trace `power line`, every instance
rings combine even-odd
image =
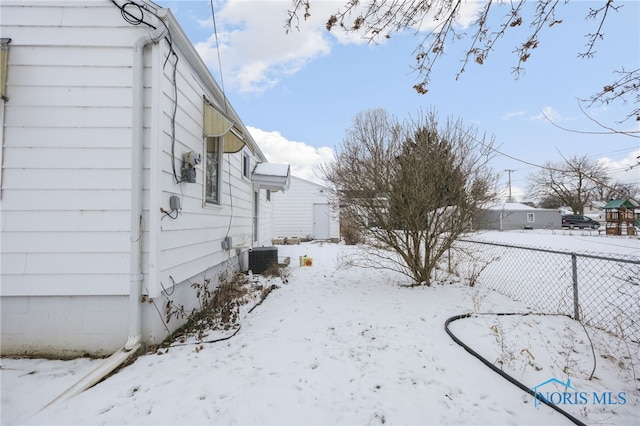
[[[513,160],[539,169],[558,172],[561,173],[566,173],[566,171],[550,165],[541,165],[514,157],[499,150],[481,140],[473,134],[465,130],[466,135],[471,139],[485,148],[498,154]],[[596,179],[587,174],[580,171],[576,171],[584,178],[596,184],[608,189],[618,192],[617,189],[598,179]],[[631,198],[635,202],[639,201]]]
[[[599,154],[595,154],[591,156],[593,157],[597,157],[604,156],[611,154],[613,154],[623,152],[627,152],[632,153],[630,152],[636,151],[640,149],[640,147],[636,145],[631,147],[619,149],[620,150],[611,151]]]
[[[222,64],[221,63],[220,48],[214,9],[213,0],[210,0],[210,3],[212,15],[212,19],[214,31],[214,35],[216,43],[216,48],[218,64],[219,69],[220,73],[220,80],[221,88],[223,96],[224,108],[225,112],[228,113],[227,100],[224,84]]]

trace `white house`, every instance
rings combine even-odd
[[[279,237],[296,237],[314,239],[340,239],[340,233],[339,222],[337,213],[333,211],[328,189],[324,186],[292,175],[289,189],[285,192],[276,192],[272,194],[272,198],[274,206],[274,236]]]
[[[217,285],[227,269],[237,269],[240,257],[250,248],[270,243],[273,236],[273,202],[267,198],[268,191],[288,187],[288,165],[278,167],[276,175],[252,175],[256,165],[267,161],[170,11],[145,0],[119,0],[31,1],[3,0],[0,4],[2,49],[0,122],[1,172],[0,176],[1,270],[1,353],[64,356],[109,354],[121,347],[131,350],[140,344],[160,342],[182,323],[174,318],[168,322],[165,307],[183,307],[187,313],[199,305],[192,283]]]

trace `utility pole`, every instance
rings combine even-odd
[[[512,169],[507,169],[504,171],[508,172],[508,180],[509,196],[507,202],[513,202],[511,188],[511,173],[516,171]]]

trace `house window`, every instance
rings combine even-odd
[[[207,203],[220,204],[221,170],[221,143],[222,139],[218,137],[206,137],[206,166],[205,199]]]
[[[271,201],[271,190],[266,190],[266,199],[267,201]]]
[[[250,157],[247,153],[243,153],[243,157],[242,172],[244,178],[250,179],[251,177],[251,162]]]
[[[535,222],[535,213],[527,213],[527,221],[528,223],[532,223]]]

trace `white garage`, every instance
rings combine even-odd
[[[322,185],[293,176],[291,176],[289,189],[285,192],[272,193],[274,218],[274,237],[297,237],[304,239],[324,240],[328,239],[339,240],[340,236],[339,221],[337,213],[333,208],[328,189]]]

